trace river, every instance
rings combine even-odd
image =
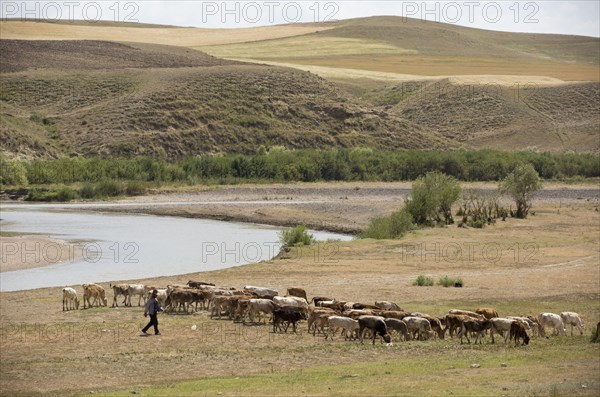
[[[0,291],[11,291],[86,283],[145,278],[216,270],[270,259],[280,251],[279,234],[282,228],[266,225],[162,216],[104,213],[85,211],[85,207],[67,204],[55,205],[33,204],[4,204],[0,207],[2,232],[15,232],[34,233],[75,243],[72,253],[55,261],[57,254],[56,243],[44,244],[31,251],[20,250],[18,254],[26,261],[35,260],[42,255],[49,256],[54,264],[42,267],[0,273]],[[318,231],[310,231],[317,240],[351,240],[352,236]],[[12,250],[2,248],[2,255],[14,255]]]

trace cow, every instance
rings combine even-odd
[[[481,345],[482,341],[481,340],[486,329],[489,329],[491,326],[491,320],[477,320],[472,318],[462,322],[462,326],[459,332],[459,336],[462,344],[463,344],[463,335],[467,340],[470,345],[470,340],[468,336],[468,332],[472,332],[476,334],[475,343],[476,345],[478,340]]]
[[[248,309],[249,316],[250,322],[255,322],[255,315],[258,314],[258,321],[260,322],[261,317],[261,313],[266,314],[272,315],[273,311],[276,307],[272,300],[266,299],[258,299],[254,298],[249,300]],[[262,320],[266,320],[266,317]]]
[[[188,286],[192,288],[196,288],[199,289],[204,286],[215,286],[215,284],[201,281],[197,281],[189,280],[187,283]]]
[[[283,297],[277,296],[273,296],[273,302],[279,307],[289,306],[290,307],[297,307],[301,309],[305,320],[308,316],[308,305],[307,301],[303,298],[293,296]]]
[[[407,327],[407,331],[412,334],[412,339],[424,340],[435,337],[435,333],[432,329],[430,323],[427,319],[420,317],[410,316],[402,318]]]
[[[540,313],[538,316],[538,320],[543,330],[544,336],[546,327],[553,327],[553,335],[561,335],[566,336],[566,332],[563,320],[558,314],[550,313]]]
[[[494,334],[497,333],[504,337],[505,344],[508,339],[511,326],[517,320],[513,318],[490,318],[491,324],[490,332],[491,336],[491,343],[494,344],[495,342]]]
[[[471,317],[465,315],[461,315],[447,314],[445,318],[446,329],[451,337],[454,338],[455,331],[459,331],[462,327],[462,323],[467,320],[472,319]]]
[[[79,307],[79,301],[76,290],[70,287],[66,287],[62,289],[63,303],[63,311],[73,310],[73,309],[77,310]]]
[[[459,310],[455,309],[451,309],[447,312],[450,314],[459,315],[465,315],[473,318],[479,320],[483,320],[487,319],[482,315],[471,311]]]
[[[128,288],[127,305],[131,307],[132,305],[131,300],[132,296],[138,295],[138,306],[141,306],[141,300],[143,299],[145,305],[146,299],[145,289],[144,285],[140,284],[130,284]]]
[[[380,309],[382,310],[395,311],[404,311],[403,309],[399,307],[396,303],[388,301],[375,301],[375,306]]]
[[[296,323],[303,318],[303,314],[300,308],[294,307],[289,307],[285,308],[279,308],[273,310],[273,332],[276,333],[277,329],[282,330],[282,325],[285,322],[285,326],[282,331],[286,333],[291,322],[293,328],[293,332],[296,333]]]
[[[394,318],[399,320],[403,320],[403,318],[410,316],[410,313],[409,313],[402,311],[381,311],[383,312],[378,312],[378,315],[385,318]]]
[[[313,337],[318,330],[320,333],[324,333],[324,328],[326,324],[327,326],[328,317],[333,315],[336,313],[333,309],[325,308],[314,308],[310,313],[308,317],[308,332],[313,331]]]
[[[533,336],[540,336],[540,329],[539,325],[538,320],[533,317],[527,316],[528,317],[522,316],[508,316],[505,318],[517,320],[522,322],[526,330],[526,331],[530,331],[532,337]]]
[[[559,314],[561,315],[560,316],[563,321],[565,326],[570,325],[571,327],[571,336],[573,336],[573,326],[576,326],[579,331],[581,335],[583,335],[584,327],[583,323],[580,317],[577,313],[573,312],[563,312]]]
[[[357,336],[359,329],[359,321],[347,317],[339,316],[329,316],[327,320],[328,326],[328,332],[325,337],[327,339],[329,335],[332,340],[337,330],[341,328],[344,336],[345,340],[353,338],[353,336]]]
[[[330,298],[322,296],[314,296],[309,303],[313,303],[315,307],[316,306],[321,306],[320,303],[320,302],[325,301],[331,302],[335,302],[335,299]]]
[[[264,299],[265,298],[272,298],[279,295],[277,291],[273,289],[264,287],[260,287],[247,285],[242,288],[245,293],[249,293],[254,295],[259,296]]]
[[[99,307],[101,303],[103,306],[107,306],[107,300],[105,296],[105,292],[104,288],[96,284],[83,284],[83,296],[84,310],[86,307],[86,301],[90,309],[95,303]],[[93,303],[90,304],[90,297],[93,297],[94,299]]]
[[[371,330],[372,334],[372,344],[375,344],[376,335],[380,335],[386,343],[391,343],[391,338],[387,331],[387,327],[385,323],[384,318],[379,316],[366,315],[358,317],[359,327],[359,339],[361,344],[364,344],[363,338],[366,330]]]
[[[497,318],[499,317],[498,313],[495,309],[491,308],[477,308],[474,312],[481,315],[486,319]]]
[[[443,328],[440,319],[437,318],[426,314],[415,312],[417,313],[411,313],[410,316],[423,318],[429,321],[431,327],[439,339],[444,339],[446,328]]]
[[[111,307],[118,307],[118,299],[117,299],[119,295],[122,295],[124,298],[123,304],[127,305],[128,290],[129,286],[128,284],[117,284],[115,285],[109,284],[110,288],[112,288],[113,292],[113,302]]]
[[[393,318],[388,318],[384,319],[384,323],[385,322],[388,329],[388,331],[393,330],[399,333],[403,337],[405,341],[408,341],[412,339],[410,334],[408,331],[406,323],[404,323],[404,321]]]
[[[519,344],[519,339],[523,339],[523,345],[528,345],[530,340],[527,334],[523,323],[519,321],[515,320],[510,327],[510,333],[509,338],[515,340],[515,346]]]
[[[287,289],[287,296],[303,298],[307,303],[308,301],[306,292],[304,289],[296,287],[291,287]]]
[[[201,291],[195,290],[178,289],[174,289],[168,295],[165,301],[166,312],[173,312],[177,307],[177,312],[179,313],[183,307],[186,314],[190,313],[189,312],[189,308],[194,304],[196,304],[202,300],[203,298]]]

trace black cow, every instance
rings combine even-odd
[[[286,333],[291,322],[293,328],[293,332],[296,333],[296,323],[303,319],[303,314],[300,308],[290,307],[285,307],[287,308],[275,309],[273,312],[273,332],[276,333],[278,329]]]
[[[375,339],[377,335],[380,335],[386,343],[391,343],[391,338],[387,331],[387,327],[382,317],[376,316],[367,315],[363,315],[358,318],[359,324],[359,339],[361,344],[363,344],[364,332],[368,329],[372,331],[373,337],[373,346],[375,343]]]

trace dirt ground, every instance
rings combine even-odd
[[[172,283],[184,283],[191,279],[240,288],[248,284],[272,287],[283,293],[290,286],[305,287],[309,296],[322,295],[349,301],[371,303],[376,300],[393,300],[407,310],[442,315],[450,308],[474,309],[480,306],[493,306],[503,315],[519,315],[528,313],[574,311],[580,313],[586,325],[586,336],[575,336],[584,349],[599,349],[588,343],[588,330],[600,320],[600,267],[598,203],[582,199],[547,199],[538,201],[534,208],[535,214],[526,220],[510,219],[482,229],[465,229],[454,226],[421,230],[401,240],[389,241],[362,240],[324,243],[290,252],[288,258],[212,272],[138,280],[142,283],[162,286]],[[215,376],[239,376],[293,370],[325,365],[394,360],[406,349],[414,349],[428,357],[438,355],[443,351],[453,354],[466,354],[457,340],[397,343],[391,348],[362,348],[355,342],[344,342],[341,338],[327,344],[322,337],[307,334],[303,322],[297,335],[272,334],[270,326],[253,326],[234,323],[228,320],[211,320],[206,312],[189,315],[160,315],[161,336],[139,337],[139,330],[145,323],[141,308],[111,308],[112,290],[107,293],[109,307],[63,312],[58,287],[0,294],[1,342],[0,395],[17,395],[85,393],[117,389],[140,384],[165,383]],[[464,279],[464,288],[420,287],[411,285],[420,273],[437,279],[445,275]],[[597,380],[600,363],[593,360],[579,363],[579,378]],[[564,373],[560,365],[549,365],[540,382],[551,382]],[[494,354],[507,350],[486,340],[481,350]],[[157,367],[160,362],[160,380],[148,379],[147,375]],[[533,346],[543,347],[544,340],[533,340]],[[256,197],[265,193],[258,188]]]
[[[77,250],[75,245],[63,240],[39,236],[32,236],[23,235],[19,236],[0,236],[0,273],[5,272],[46,266],[71,261],[77,260],[82,257],[80,250]]]

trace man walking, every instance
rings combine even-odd
[[[145,306],[144,316],[146,317],[150,314],[150,320],[148,324],[142,329],[143,334],[148,334],[147,331],[152,325],[154,327],[155,335],[160,335],[158,327],[158,320],[157,318],[158,312],[163,311],[163,309],[160,304],[156,298],[157,298],[158,291],[156,289],[152,291],[151,298],[147,302]]]

